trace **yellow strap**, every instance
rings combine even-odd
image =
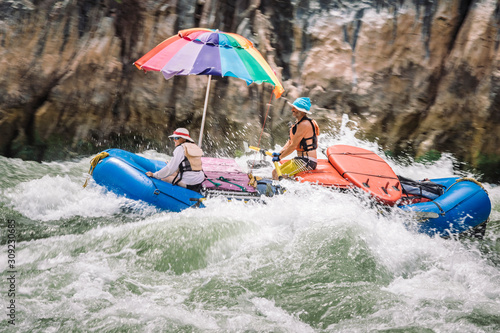
[[[83,186],[85,188],[87,185],[88,181],[94,170],[94,169],[99,162],[101,160],[109,156],[109,153],[105,152],[101,152],[93,158],[90,162],[89,176],[87,178]]]
[[[248,185],[251,186],[255,188],[257,188],[257,182],[262,179],[262,177],[256,176],[255,177],[252,173],[248,173],[247,175],[249,178],[249,180]]]

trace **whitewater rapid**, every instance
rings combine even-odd
[[[393,330],[405,332],[497,332],[500,327],[500,188],[491,184],[484,184],[492,200],[493,208],[485,239],[444,239],[416,233],[411,229],[415,222],[396,209],[382,213],[365,196],[352,192],[343,193],[311,185],[284,181],[287,192],[259,203],[228,202],[220,198],[206,200],[206,208],[189,209],[178,213],[161,212],[142,203],[119,197],[92,183],[83,190],[91,156],[71,161],[38,163],[0,157],[2,243],[0,265],[4,278],[1,287],[3,315],[0,324],[0,331],[41,332],[358,332]],[[320,137],[320,145],[349,144],[372,150],[384,157],[397,173],[414,179],[456,176],[453,156],[444,154],[438,161],[424,164],[413,161],[402,163],[387,157],[376,144],[355,139],[354,133],[343,126],[343,134]],[[15,221],[16,248],[15,255],[15,325],[10,325],[7,306],[12,298],[8,296],[7,221]],[[236,160],[242,168],[247,168],[247,162],[259,157],[249,154]],[[142,156],[169,159],[168,155],[146,150]],[[269,175],[272,169],[259,169],[256,174]]]

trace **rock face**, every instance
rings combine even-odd
[[[4,0],[0,5],[0,155],[41,160],[67,157],[71,153],[93,153],[111,146],[129,149],[157,148],[168,152],[166,137],[176,127],[188,127],[197,138],[201,121],[207,76],[178,77],[165,81],[160,73],[142,73],[132,63],[163,40],[183,29],[199,26],[239,33],[252,40],[282,80],[286,92],[280,100],[271,99],[271,85],[247,85],[243,81],[233,78],[213,78],[211,86],[204,144],[205,150],[235,152],[243,140],[257,144],[264,123],[265,129],[261,143],[265,147],[275,143],[283,144],[287,134],[287,124],[291,117],[286,102],[300,96],[311,96],[314,114],[324,131],[334,131],[343,113],[358,122],[365,138],[376,139],[386,150],[421,155],[432,150],[452,153],[458,158],[481,170],[493,181],[500,181],[500,3],[495,0],[467,0],[311,1],[160,0]]]

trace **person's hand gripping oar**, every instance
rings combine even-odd
[[[278,161],[279,160],[274,158],[277,157],[272,153],[263,149],[253,146],[249,146],[248,148],[252,150],[257,151],[263,154],[268,156],[273,157],[273,163],[279,180],[281,180],[283,178],[280,165]]]

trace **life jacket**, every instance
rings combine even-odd
[[[195,143],[186,142],[181,145],[184,149],[185,158],[183,160],[180,164],[178,173],[173,182],[174,185],[181,181],[184,172],[193,171],[202,171],[202,163],[201,158],[204,154],[201,148],[199,148]]]
[[[319,128],[316,122],[305,115],[300,121],[294,124],[290,130],[290,140],[292,140],[297,130],[298,124],[305,120],[309,121],[312,127],[313,131],[313,136],[306,138],[302,138],[295,150],[299,152],[306,152],[316,150],[318,146],[317,139],[317,135],[319,135]]]

